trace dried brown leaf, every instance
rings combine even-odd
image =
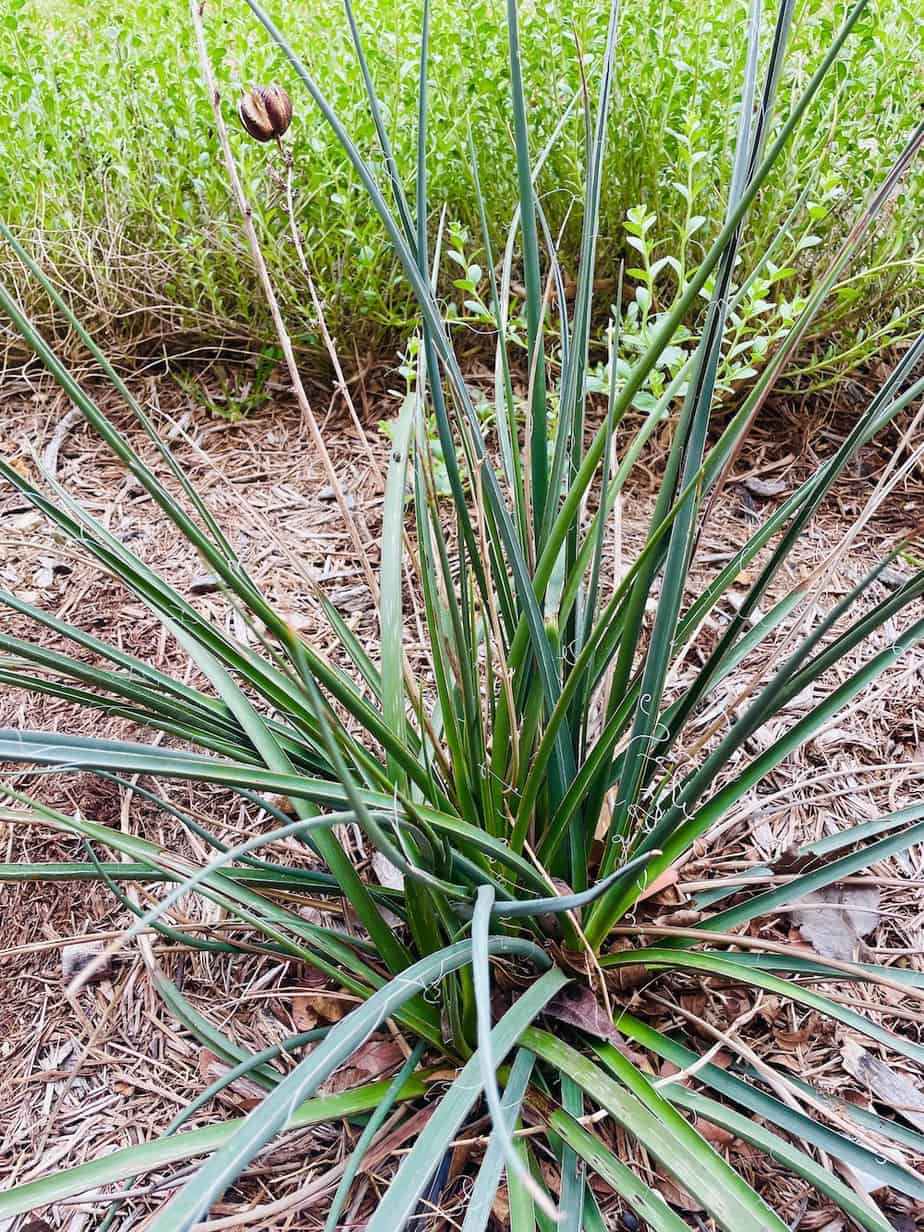
[[[336,1071],[321,1088],[323,1094],[333,1094],[379,1078],[399,1066],[404,1061],[404,1056],[397,1043],[390,1039],[372,1039],[367,1041],[350,1057],[349,1064]]]
[[[544,1012],[548,1016],[580,1029],[597,1038],[606,1040],[637,1066],[651,1073],[650,1064],[646,1055],[632,1049],[624,1038],[616,1029],[590,988],[585,985],[569,985],[550,1001]]]
[[[821,955],[843,961],[855,959],[859,941],[870,934],[878,924],[879,890],[875,887],[847,887],[831,886],[804,897],[791,912],[803,938]]]
[[[577,1027],[591,1035],[609,1042],[620,1049],[624,1049],[624,1041],[588,986],[574,983],[568,986],[549,1001],[544,1012],[548,1016],[572,1026]]]
[[[698,1117],[695,1122],[695,1130],[707,1141],[719,1148],[727,1147],[735,1140],[735,1136],[726,1130],[703,1118]]]
[[[348,1010],[350,1004],[329,987],[322,972],[306,972],[304,983],[308,986],[308,990],[293,997],[292,1008],[293,1020],[300,1030],[311,1030],[319,1021],[323,1023],[333,1023],[339,1021]]]
[[[924,1092],[906,1077],[870,1054],[854,1040],[847,1039],[842,1048],[842,1064],[847,1072],[870,1090],[877,1099],[918,1129],[924,1132]]]
[[[71,981],[103,952],[104,947],[102,942],[85,942],[71,944],[61,947],[61,963],[62,977],[65,984]],[[98,983],[111,973],[111,961],[107,961],[91,978],[93,983]]]

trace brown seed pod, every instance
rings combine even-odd
[[[289,127],[292,117],[292,104],[288,93],[280,86],[273,84],[267,86],[257,86],[242,96],[238,109],[241,122],[245,130],[256,140],[264,142],[281,137]]]

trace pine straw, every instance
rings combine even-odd
[[[63,996],[62,945],[67,939],[114,932],[128,921],[105,888],[89,882],[0,887],[0,1050],[0,1182],[9,1184],[152,1138],[217,1074],[215,1060],[174,1020],[153,990],[139,951],[126,952],[72,1004]],[[265,593],[335,659],[340,653],[320,618],[311,586],[320,584],[366,645],[375,646],[376,618],[352,547],[296,412],[281,400],[251,421],[231,425],[195,414],[170,382],[151,380],[142,391],[163,431],[173,431],[175,449]],[[664,923],[689,908],[695,883],[739,874],[788,848],[919,799],[924,770],[923,656],[901,660],[852,708],[776,771],[697,846],[676,881],[644,906]],[[85,426],[65,417],[60,397],[46,387],[19,384],[0,394],[0,447],[23,458],[52,444],[58,477],[87,508],[183,590],[204,568]],[[869,1103],[839,1062],[845,1032],[826,1028],[799,1008],[717,983],[677,975],[657,977],[630,994],[631,1004],[663,1025],[701,1034],[702,1051],[716,1043],[700,1018],[785,1072],[813,1080],[822,1091]],[[48,532],[14,493],[0,502],[0,584],[169,670],[186,672],[186,662],[149,612]],[[268,955],[208,955],[158,941],[157,960],[203,1015],[253,1051],[305,1026],[305,992],[314,988],[309,972]],[[697,578],[711,577],[776,497],[757,496],[742,481],[752,476],[793,485],[831,452],[845,424],[844,408],[775,404],[758,424],[698,552]],[[341,1164],[356,1136],[350,1126],[332,1125],[289,1136],[264,1152],[203,1228],[320,1229]],[[146,801],[89,775],[23,773],[15,781],[52,805],[135,831],[202,860],[206,847]],[[380,396],[365,404],[367,433],[380,466],[371,465],[335,399],[315,388],[316,408],[330,407],[324,435],[376,567],[387,442],[375,426],[395,405]],[[924,968],[923,850],[877,864],[883,914],[868,943],[876,960]],[[866,449],[799,545],[787,584],[809,575],[855,522],[895,444]],[[821,606],[844,593],[920,511],[924,479],[914,470],[866,526],[816,597]],[[735,1164],[802,1231],[840,1226],[831,1207],[763,1156],[735,1140],[726,1147]],[[139,738],[122,719],[74,712],[64,703],[11,691],[0,699],[0,723]],[[191,784],[163,783],[153,788],[227,841],[265,822],[236,796]],[[486,1126],[484,1120],[466,1125],[432,1228],[459,1227]],[[0,827],[3,862],[86,859],[76,841],[35,828]],[[921,1014],[886,988],[868,985],[860,993],[872,1018],[900,1033],[924,1040]],[[142,1229],[184,1169],[139,1177],[117,1227]],[[407,1144],[399,1135],[393,1149],[365,1169],[347,1217],[362,1222]],[[640,478],[622,502],[622,533],[627,561],[644,534],[653,494]],[[52,1226],[78,1232],[95,1227],[107,1203],[86,1195],[45,1215]],[[617,1128],[604,1121],[595,1128],[681,1207],[685,1199]],[[194,1119],[197,1125],[252,1107],[253,1090],[237,1083]],[[242,638],[245,626],[218,592],[195,599],[200,608]],[[213,906],[195,898],[175,918],[219,935],[223,924]],[[802,696],[756,737],[752,754],[798,717],[810,700]],[[801,941],[785,914],[754,923],[762,937]],[[750,660],[723,687],[722,704],[731,703],[756,665]],[[690,650],[672,688],[694,673],[702,650]],[[690,741],[706,731],[716,714],[708,710],[691,726]],[[601,1188],[600,1201],[617,1228],[619,1204]],[[698,648],[717,634],[727,609],[702,630]],[[664,442],[646,457],[653,487]],[[2,627],[27,636],[26,623],[5,613]],[[887,644],[896,631],[888,628],[858,659]],[[690,1228],[711,1228],[697,1210],[687,1211]],[[409,658],[423,661],[411,620]],[[856,998],[856,990],[832,983],[831,994]],[[358,862],[368,859],[358,835],[351,835]],[[896,1198],[894,1212],[913,1219],[908,1203]],[[304,850],[290,843],[285,859],[305,859]]]

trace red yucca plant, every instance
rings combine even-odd
[[[231,957],[256,950],[312,967],[360,1001],[339,1023],[247,1051],[202,1017],[153,961],[149,971],[170,1013],[232,1066],[156,1139],[9,1189],[0,1199],[4,1218],[182,1160],[205,1157],[146,1225],[154,1232],[190,1230],[278,1134],[323,1120],[346,1118],[363,1127],[325,1215],[333,1231],[368,1148],[389,1115],[425,1103],[432,1113],[377,1201],[367,1232],[395,1232],[432,1209],[450,1146],[483,1100],[492,1124],[463,1219],[463,1232],[485,1230],[505,1172],[512,1229],[605,1229],[598,1197],[607,1189],[657,1232],[689,1227],[663,1194],[616,1153],[614,1122],[726,1232],[785,1232],[786,1223],[694,1125],[692,1113],[785,1165],[869,1232],[890,1232],[890,1220],[867,1192],[848,1183],[855,1170],[920,1203],[924,1180],[907,1162],[924,1140],[897,1120],[844,1104],[835,1121],[827,1097],[766,1065],[720,1067],[694,1043],[628,1010],[633,973],[694,973],[770,993],[921,1064],[924,1047],[890,1032],[816,986],[826,980],[872,982],[920,1001],[924,980],[915,969],[844,961],[763,940],[745,927],[924,839],[924,805],[914,805],[802,849],[798,875],[761,886],[716,886],[699,896],[695,924],[657,927],[637,908],[647,889],[923,634],[924,571],[914,565],[911,535],[824,615],[812,617],[807,585],[788,586],[787,564],[811,519],[853,458],[923,392],[924,337],[909,348],[863,407],[835,452],[754,528],[737,553],[691,594],[690,567],[706,519],[722,515],[724,482],[752,421],[924,140],[920,126],[856,218],[841,249],[823,258],[803,311],[718,435],[711,431],[723,345],[745,288],[764,272],[769,253],[743,270],[738,251],[752,206],[866,6],[853,8],[786,116],[775,115],[794,2],[782,0],[771,30],[752,0],[725,224],[631,362],[620,347],[621,304],[610,315],[605,415],[591,422],[588,383],[599,202],[620,15],[612,4],[604,57],[583,101],[587,140],[580,271],[570,300],[534,185],[546,152],[531,149],[514,0],[507,0],[511,125],[521,201],[498,273],[485,225],[487,303],[496,335],[495,433],[488,441],[435,289],[443,234],[428,227],[427,116],[429,6],[422,13],[418,158],[412,200],[394,158],[350,4],[346,10],[379,143],[380,170],[353,143],[302,60],[255,0],[247,2],[281,52],[278,76],[310,95],[358,174],[420,304],[415,379],[393,430],[378,573],[364,560],[380,616],[377,652],[361,645],[331,601],[320,599],[348,666],[334,666],[265,598],[134,397],[43,272],[5,226],[2,237],[59,308],[155,446],[156,466],[140,456],[3,289],[0,303],[58,385],[217,577],[255,636],[235,641],[56,484],[0,460],[1,476],[155,614],[195,668],[193,685],[9,593],[2,600],[65,647],[2,636],[1,681],[131,720],[170,738],[150,745],[20,729],[0,732],[0,760],[67,773],[183,779],[239,793],[252,809],[256,836],[231,848],[152,792],[147,797],[205,838],[215,856],[199,866],[145,838],[54,810],[8,786],[5,821],[45,825],[82,841],[89,860],[54,872],[99,878],[136,917],[120,946],[147,930]],[[653,432],[670,436],[649,528],[629,568],[612,580],[605,545],[617,502]],[[395,1078],[324,1096],[317,1089],[389,1018],[409,1042],[409,1058]],[[266,1090],[248,1115],[177,1132],[225,1086],[246,1073]],[[172,909],[192,893],[222,907],[242,928],[221,943],[184,932]],[[640,417],[626,415],[677,336],[694,319],[697,339],[682,369]],[[705,740],[688,740],[689,727],[745,658],[763,666]],[[350,822],[397,873],[388,889],[355,867],[338,834]],[[406,569],[422,597],[427,646],[412,664],[405,646]],[[525,288],[525,367],[516,369],[508,294],[515,255]],[[192,11],[231,181],[253,238],[194,0]],[[298,905],[324,894],[332,920],[347,900],[360,931],[305,922]],[[747,570],[747,594],[707,646],[699,630]],[[142,913],[124,887],[135,878],[163,886],[158,905]],[[642,1056],[677,1066],[688,1079],[657,1084]],[[881,588],[882,569],[901,558],[913,564],[898,586]],[[116,1189],[102,1227],[133,1226]],[[799,719],[778,718],[811,685],[819,690]],[[700,666],[677,686],[670,674],[695,647]],[[472,191],[484,217],[480,171],[472,150]],[[439,499],[435,451],[440,451],[450,497]],[[877,650],[876,635],[901,615],[895,639]],[[277,311],[282,346],[300,389],[289,340]],[[295,820],[278,812],[274,792],[292,800]],[[778,719],[758,754],[750,739]],[[286,1073],[273,1063],[284,1051],[297,1059]]]

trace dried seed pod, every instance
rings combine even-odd
[[[239,104],[239,117],[244,128],[254,139],[264,142],[281,137],[289,127],[292,117],[292,104],[288,93],[280,86],[273,84],[267,86],[258,86],[243,95]]]

